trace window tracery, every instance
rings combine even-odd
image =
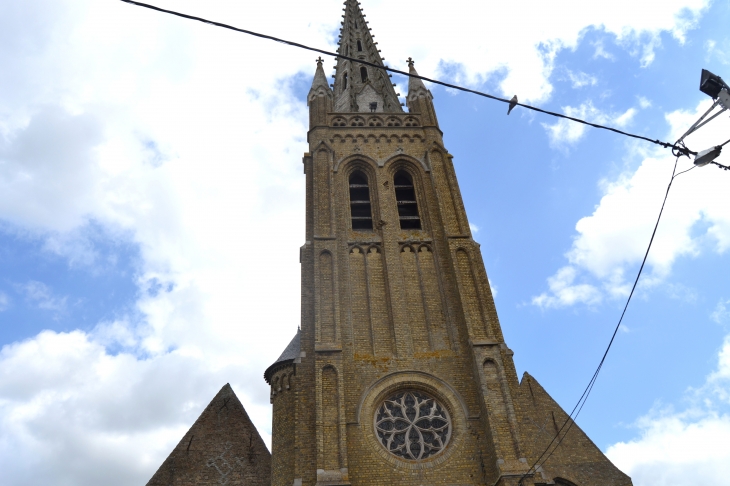
[[[452,426],[450,417],[446,409],[434,398],[420,391],[400,391],[387,398],[377,409],[374,420],[376,433],[379,441],[389,452],[404,459],[413,460],[423,460],[438,454],[444,450],[448,443],[451,436]]]

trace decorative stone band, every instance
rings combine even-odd
[[[335,127],[378,127],[395,128],[400,127],[404,128],[417,127],[421,125],[420,120],[420,114],[407,114],[385,113],[377,115],[364,115],[361,113],[332,113],[328,115],[328,125]]]

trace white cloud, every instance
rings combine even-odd
[[[593,123],[605,125],[614,125],[620,127],[624,127],[630,124],[638,110],[632,107],[621,113],[607,113],[594,106],[590,100],[577,107],[568,106],[562,107],[562,112],[566,115],[574,118],[578,118]],[[578,142],[584,135],[589,127],[586,125],[578,123],[565,119],[560,119],[553,124],[542,123],[542,126],[547,130],[550,140],[552,147],[561,147]]]
[[[640,95],[637,99],[641,108],[644,109],[650,108],[652,105],[651,101],[645,97],[641,96]]]
[[[457,0],[447,3],[406,0],[399,3],[399,9],[409,12],[409,22],[405,25],[399,16],[393,14],[392,3],[381,0],[375,0],[363,5],[388,61],[395,66],[411,55],[415,60],[420,73],[424,75],[458,71],[462,81],[471,83],[485,79],[502,69],[507,74],[500,84],[502,95],[511,96],[516,93],[524,102],[546,100],[553,89],[548,80],[553,70],[556,56],[561,50],[575,48],[589,29],[605,32],[615,39],[620,47],[635,53],[641,63],[647,64],[658,46],[661,33],[666,31],[681,43],[687,31],[696,25],[696,20],[709,3],[704,0],[673,0],[663,3],[659,13],[652,2],[632,2],[628,0],[599,4],[568,0],[559,2],[491,3]],[[520,17],[520,29],[503,20],[513,15],[516,8],[530,12]],[[436,18],[441,28],[431,30],[428,44],[422,42],[421,28],[434,24]]]
[[[730,450],[727,446],[727,439],[730,435],[730,336],[728,336],[719,354],[717,369],[707,379],[701,388],[687,391],[687,397],[693,404],[685,410],[677,412],[671,408],[657,408],[638,420],[636,426],[640,433],[638,438],[627,442],[620,442],[609,447],[606,453],[615,465],[630,476],[636,486],[692,486],[700,484],[722,484],[726,482],[727,466],[730,461]]]
[[[230,364],[212,367],[210,361],[180,350],[146,358],[127,352],[112,355],[92,336],[82,332],[56,333],[46,331],[32,339],[4,347],[0,353],[0,467],[3,471],[3,484],[53,484],[57,485],[106,484],[113,485],[144,484],[230,375],[237,376],[232,386],[240,393],[248,380],[261,379],[258,371]],[[259,407],[248,403],[248,398],[241,396],[249,412],[257,412]]]
[[[569,70],[568,73],[569,78],[572,84],[573,88],[581,88],[587,86],[593,86],[597,84],[597,78],[586,73],[582,72],[574,72]]]
[[[719,43],[715,40],[710,39],[706,41],[704,46],[706,51],[705,62],[710,63],[718,62],[724,66],[730,65],[730,39],[725,39]]]
[[[186,23],[117,2],[36,2],[0,16],[0,36],[39,34],[25,43],[0,43],[4,74],[0,87],[6,95],[0,99],[0,217],[17,238],[43,239],[45,249],[68,259],[71,264],[97,265],[96,238],[122,241],[139,249],[138,283],[140,296],[130,318],[103,324],[93,333],[46,334],[5,348],[0,357],[0,463],[4,484],[144,484],[221,386],[230,381],[266,440],[270,431],[270,403],[262,372],[287,344],[299,324],[299,247],[304,236],[302,153],[306,151],[307,106],[295,99],[288,79],[299,72],[312,76],[315,56],[257,41],[206,26]],[[277,24],[279,17],[255,4],[236,2],[217,14],[243,26],[250,22],[264,30],[317,45],[328,45],[325,27],[296,24],[287,31]],[[35,305],[60,311],[66,301],[38,281],[19,287]],[[307,8],[307,16],[337,20],[338,1],[314,5],[292,4],[292,9]],[[192,11],[193,2],[178,2],[172,7]]]
[[[3,61],[0,106],[0,218],[22,237],[43,238],[46,249],[76,264],[98,265],[92,234],[100,227],[104,237],[133,244],[140,252],[137,284],[141,292],[132,317],[100,325],[94,332],[46,333],[0,351],[0,467],[8,484],[131,484],[145,481],[221,385],[230,380],[264,436],[270,428],[268,393],[260,373],[288,342],[300,320],[298,248],[304,237],[304,183],[299,159],[306,150],[307,112],[293,92],[295,75],[312,76],[314,54],[115,2],[83,0],[30,0],[17,9],[12,2],[0,3],[0,57]],[[398,8],[409,13],[409,23],[392,14],[392,2],[375,0],[364,7],[385,54],[394,67],[413,55],[422,74],[442,73],[452,65],[468,83],[507,73],[500,88],[525,100],[544,100],[552,90],[548,80],[558,51],[577,46],[587,28],[603,29],[621,42],[615,49],[653,47],[652,39],[666,32],[680,40],[707,3],[702,0],[669,0],[658,13],[650,1],[631,16],[621,15],[622,4],[594,5],[571,0],[558,5],[535,1],[519,30],[504,22],[515,6],[460,0],[455,3],[406,1]],[[322,47],[334,48],[341,1],[297,2],[204,2],[160,0],[159,5]],[[63,298],[35,286],[36,302],[58,307]],[[434,29],[425,43],[422,29],[436,20],[446,28]]]
[[[718,302],[715,308],[710,317],[715,322],[719,324],[730,323],[730,299],[725,300],[723,299]]]
[[[2,312],[8,309],[10,305],[10,298],[5,293],[1,292],[0,292],[0,312]]]
[[[476,225],[472,223],[469,223],[469,226],[472,232],[476,233],[479,232],[479,227]]]
[[[596,107],[590,99],[577,107],[568,106],[562,107],[562,112],[566,115],[593,123],[621,128],[629,126],[638,112],[637,108],[631,107],[622,113],[616,113],[606,112]],[[581,140],[590,127],[586,125],[560,118],[555,124],[542,123],[543,127],[547,130],[551,145],[555,148],[564,148]],[[652,105],[644,98],[638,97],[639,105],[642,109]]]
[[[596,41],[593,45],[595,49],[593,57],[595,59],[604,59],[612,61],[615,60],[615,55],[605,50],[604,42],[600,41]]]
[[[562,268],[553,276],[548,279],[549,292],[542,293],[541,295],[532,298],[532,304],[543,308],[560,307],[572,305],[579,303],[590,305],[601,303],[602,297],[600,291],[593,286],[585,283],[579,284],[574,283],[577,273],[576,268],[569,266]]]
[[[614,117],[613,121],[617,126],[623,128],[630,124],[637,112],[636,108],[630,108],[615,118]]]
[[[66,310],[67,297],[59,297],[54,295],[51,288],[42,282],[34,281],[30,281],[25,284],[18,285],[18,289],[24,294],[26,299],[34,305],[41,309],[58,312],[62,312]]]
[[[542,123],[543,127],[547,130],[552,145],[557,146],[574,143],[582,138],[588,126],[564,119],[559,119],[556,123],[552,124]],[[564,106],[562,111],[565,115],[599,124],[604,124],[608,122],[609,117],[593,105],[591,101],[582,104],[578,107]]]
[[[722,484],[726,481],[727,465],[730,461],[730,449],[726,446],[730,431],[730,415],[710,413],[687,413],[648,416],[639,422],[641,437],[633,441],[615,444],[608,449],[607,455],[614,464],[631,477],[635,486],[694,486],[700,484]]]
[[[586,286],[613,297],[622,297],[627,295],[633,275],[626,275],[628,269],[634,270],[643,257],[665,193],[674,159],[658,151],[646,157],[636,171],[629,169],[614,180],[601,182],[603,195],[593,214],[577,221],[576,234],[571,249],[565,254],[569,265],[560,269],[548,281],[549,291],[533,298],[533,304],[544,307],[555,307],[584,303],[591,304],[599,301],[596,294],[584,298]],[[730,248],[730,195],[725,178],[717,177],[716,168],[705,167],[680,176],[674,183],[653,245],[647,261],[649,265],[642,278],[643,287],[660,284],[670,273],[674,262],[681,257],[694,257],[708,251],[723,253]],[[687,138],[688,146],[700,150],[718,143],[730,130],[730,119],[720,118]],[[709,101],[703,101],[693,110],[672,112],[666,116],[671,128],[668,139],[677,139],[709,106]],[[681,159],[678,172],[692,167],[685,159]],[[573,279],[581,280],[581,285],[573,285]]]

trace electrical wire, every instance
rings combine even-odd
[[[566,437],[576,420],[587,400],[596,382],[598,376],[619,330],[645,265],[657,231],[672,184],[677,177],[696,168],[695,165],[684,171],[676,173],[677,164],[681,154],[676,156],[671,179],[667,187],[665,195],[648,245],[640,267],[623,310],[606,349],[601,359],[597,368],[583,393],[568,417],[546,448],[524,475],[519,480],[518,485],[522,486],[525,478],[531,474],[531,471],[538,472],[538,468],[545,464]],[[561,432],[567,427],[565,433],[560,437]],[[557,438],[558,440],[554,447],[550,450]],[[547,456],[544,455],[550,451]]]
[[[119,0],[125,3],[192,20],[277,42],[329,56],[346,60],[412,78],[420,79],[424,81],[509,104],[510,100],[479,91],[399,70],[378,64],[354,58],[295,42],[217,22],[144,3],[131,0]],[[618,134],[652,143],[667,148],[671,148],[674,153],[678,152],[684,155],[695,155],[698,153],[690,150],[685,145],[672,144],[656,139],[656,140],[640,135],[630,133],[615,128],[589,122],[584,120],[521,103],[515,105],[537,112],[583,124],[588,126],[613,132]]]
[[[661,208],[650,241],[624,308],[606,349],[592,378],[568,418],[563,424],[545,450],[538,458],[532,466],[520,479],[519,484],[533,471],[537,472],[536,468],[542,466],[558,448],[572,427],[586,402],[590,394],[618,332],[645,265],[649,253],[673,182],[676,177],[696,168],[696,166],[676,174],[676,168],[680,156],[697,155],[697,152],[691,151],[682,142],[671,144],[657,139],[653,140],[647,137],[619,130],[615,128],[589,122],[584,120],[521,103],[515,105],[534,111],[596,128],[605,130],[636,139],[646,141],[667,148],[671,148],[676,158],[671,179],[667,188]],[[291,41],[225,24],[131,0],[120,0],[126,3],[191,20],[196,21],[296,47],[332,57],[343,59],[382,70],[421,80],[509,104],[510,100],[467,88],[373,63]],[[567,425],[566,431],[549,454],[545,456]],[[712,163],[726,170],[730,168],[712,161]]]

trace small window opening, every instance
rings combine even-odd
[[[343,78],[343,90],[346,89],[347,89],[348,80],[348,76],[347,72],[345,72]]]
[[[378,104],[376,103],[378,102],[372,102],[370,103],[369,104],[370,112],[376,112]]]
[[[362,44],[360,40],[357,40],[357,49],[360,53],[363,49],[362,48]]]
[[[349,45],[346,45],[345,50],[345,55],[348,56],[349,56],[350,52],[349,49]]]
[[[368,72],[366,67],[361,67],[360,69],[361,79],[363,83],[367,81],[368,77]]]
[[[410,175],[405,171],[399,171],[394,178],[394,182],[400,225],[401,229],[406,230],[410,229],[421,230],[421,224],[414,186]]]
[[[356,171],[349,177],[350,205],[351,209],[352,227],[353,230],[368,230],[372,231],[373,227],[372,214],[372,208],[370,198],[368,181],[366,176],[361,171]]]

